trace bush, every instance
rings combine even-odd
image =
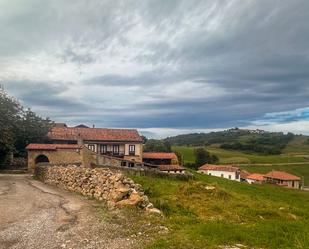
[[[198,148],[194,150],[195,158],[195,164],[197,168],[207,163],[213,164],[218,162],[219,160],[217,156],[213,155],[212,155],[207,151],[203,148]]]

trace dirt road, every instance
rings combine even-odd
[[[28,175],[0,175],[0,249],[17,248],[29,249],[72,248],[106,248],[110,249],[129,248],[140,248],[140,242],[124,235],[117,235],[117,231],[121,231],[121,225],[111,224],[106,221],[102,221],[94,205],[99,205],[93,201],[88,200],[78,195],[63,191],[34,180]]]

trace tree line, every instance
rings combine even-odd
[[[235,150],[247,152],[251,152],[263,154],[267,155],[278,154],[282,153],[282,151],[287,145],[294,137],[295,135],[292,133],[283,134],[282,132],[266,132],[259,134],[250,133],[250,130],[235,129],[229,130],[216,132],[204,133],[197,133],[181,135],[166,138],[165,141],[172,145],[187,146],[206,146],[214,144],[219,144],[222,149]]]
[[[37,143],[44,142],[45,137],[49,130],[52,126],[52,121],[48,118],[43,118],[39,116],[35,113],[29,109],[25,109],[16,99],[8,95],[8,93],[3,90],[0,90],[0,164],[2,167],[7,166],[11,163],[13,157],[26,157],[26,153],[25,148],[29,143]]]

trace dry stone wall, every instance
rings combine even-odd
[[[126,177],[121,173],[113,172],[109,169],[101,168],[92,169],[71,165],[66,167],[60,166],[37,166],[35,172],[38,179],[48,184],[55,185],[67,190],[79,193],[86,196],[92,197],[100,201],[105,201],[110,206],[115,207],[128,206],[126,205],[137,206],[150,212],[159,213],[160,211],[154,208],[152,204],[150,203],[148,198],[143,191],[141,185],[135,183],[130,179]]]

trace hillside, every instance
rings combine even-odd
[[[241,244],[249,248],[275,249],[280,248],[309,248],[309,193],[295,190],[286,189],[271,185],[250,185],[205,175],[196,174],[197,179],[188,182],[177,180],[148,177],[133,177],[135,182],[141,183],[152,203],[163,211],[165,218],[159,222],[169,229],[169,233],[156,236],[154,240],[147,248],[151,249],[176,248],[180,249],[195,248],[229,248],[237,244]]]
[[[257,153],[265,155],[277,155],[282,153],[286,148],[289,143],[294,140],[298,141],[294,146],[294,150],[290,150],[296,152],[299,145],[306,147],[309,151],[308,137],[304,136],[298,136],[291,133],[286,134],[280,133],[275,133],[267,132],[259,130],[244,130],[236,128],[218,132],[204,133],[199,133],[180,135],[166,138],[165,141],[169,143],[174,146],[215,146],[222,149],[231,150],[235,150],[245,152]]]
[[[277,155],[266,155],[260,153],[236,150],[229,150],[221,148],[220,144],[215,144],[203,146],[210,153],[217,156],[220,164],[233,164],[247,170],[252,173],[256,172],[265,173],[273,170],[281,170],[303,177],[305,186],[309,186],[309,151],[308,136],[293,136],[282,151],[282,153]],[[184,165],[188,163],[194,163],[195,161],[194,149],[200,146],[187,146],[173,145],[172,150],[181,154]]]

